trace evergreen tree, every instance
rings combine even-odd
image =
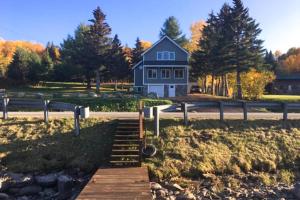
[[[242,98],[241,73],[248,70],[252,67],[258,67],[263,64],[263,54],[264,50],[262,46],[263,42],[262,40],[258,39],[258,37],[261,32],[259,25],[254,19],[249,16],[248,8],[245,8],[241,0],[233,0],[233,6],[231,16],[231,27],[230,31],[232,44],[228,48],[234,57],[231,63],[237,73],[236,77],[237,87],[237,98],[240,99]]]
[[[87,43],[85,37],[85,33],[86,35],[89,30],[89,26],[82,24],[80,24],[75,31],[74,36],[70,36],[70,35],[65,39],[61,45],[61,52],[60,50],[62,63],[58,64],[55,66],[54,75],[54,79],[57,80],[61,81],[66,80],[72,80],[73,78],[77,79],[82,76],[82,74],[86,75],[86,67],[84,67],[89,65],[89,61],[87,55]]]
[[[142,48],[142,44],[139,38],[137,38],[136,41],[135,46],[132,51],[132,61],[131,59],[132,65],[134,65],[141,61],[142,60],[142,56],[141,56],[144,51],[143,46]]]
[[[60,56],[59,47],[55,46],[52,41],[51,44],[49,41],[46,46],[46,50],[48,53],[50,57],[54,64],[58,63],[60,59]]]
[[[8,71],[7,74],[9,78],[19,83],[35,82],[36,80],[35,79],[31,79],[30,73],[35,69],[39,69],[41,66],[41,60],[38,54],[22,48],[17,48],[17,49],[13,57],[13,60],[8,67]]]
[[[269,51],[269,53],[266,49],[265,57],[264,60],[266,65],[268,66],[266,67],[268,70],[275,71],[276,69],[279,65],[277,60],[276,60],[274,55],[272,51]]]
[[[32,64],[29,66],[28,79],[33,83],[37,83],[40,81],[44,81],[49,78],[48,75],[52,72],[53,68],[53,62],[49,55],[48,51],[44,51],[40,58],[38,58],[35,56],[34,55],[36,61]]]
[[[128,63],[126,60],[125,54],[123,50],[123,48],[120,41],[118,37],[118,35],[115,35],[113,40],[112,42],[112,46],[110,52],[110,64],[109,62],[110,68],[109,66],[110,77],[113,78],[117,83],[117,80],[123,80],[127,78],[129,73],[129,68]]]
[[[169,16],[171,17],[167,18],[162,27],[159,35],[160,37],[161,38],[167,35],[169,37],[178,43],[179,45],[184,46],[188,43],[188,41],[185,36],[180,29],[180,26],[178,20],[173,16]]]
[[[84,34],[87,46],[86,51],[86,57],[88,60],[88,64],[83,67],[85,67],[87,83],[87,87],[91,89],[91,79],[94,72],[96,73],[96,89],[98,93],[100,89],[100,72],[104,72],[107,70],[106,66],[108,58],[108,53],[110,49],[111,45],[111,40],[110,36],[111,32],[111,29],[107,23],[105,22],[106,18],[105,14],[101,10],[98,6],[93,12],[94,19],[88,20],[92,23],[89,27],[89,30]]]

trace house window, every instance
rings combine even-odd
[[[174,75],[175,79],[183,79],[184,77],[184,70],[182,69],[175,69],[174,71]]]
[[[157,78],[157,70],[155,69],[148,69],[148,79],[153,79]]]
[[[175,52],[163,51],[159,52],[157,52],[157,60],[175,60]]]
[[[162,79],[169,79],[171,76],[171,70],[169,69],[162,69],[161,71],[161,75]]]

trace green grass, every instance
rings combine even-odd
[[[273,101],[288,102],[300,102],[300,95],[263,95],[263,98],[262,96],[261,100],[268,101]]]
[[[161,181],[166,180],[194,180],[211,175],[217,176],[223,181],[230,176],[238,177],[251,176],[255,179],[259,180],[267,185],[276,182],[282,182],[287,184],[291,184],[295,178],[299,178],[300,160],[300,121],[290,121],[287,130],[280,128],[283,126],[277,121],[269,121],[263,120],[246,122],[239,120],[228,121],[224,123],[214,120],[210,120],[192,121],[190,126],[186,127],[182,126],[182,121],[178,120],[161,120],[161,137],[157,138],[148,139],[148,142],[153,143],[158,149],[158,155],[145,161],[150,170],[152,179]],[[149,131],[153,130],[152,122],[147,125]],[[235,184],[238,185],[243,181],[237,179]]]
[[[12,93],[16,92],[37,93],[53,94],[54,93],[85,93],[85,94],[91,91],[95,91],[95,86],[93,86],[89,91],[86,87],[86,84],[81,83],[77,82],[42,82],[36,85],[29,85],[15,86],[6,88],[8,92],[12,92]],[[100,92],[105,93],[110,93],[115,92],[114,89],[114,84],[101,84]],[[125,84],[123,90],[121,88],[121,84],[118,84],[118,92],[126,91],[126,89],[130,86],[127,84]]]
[[[38,119],[31,118],[19,119],[10,118],[9,120],[5,120],[0,119],[0,171],[5,170],[16,172],[44,172],[69,168],[79,168],[86,171],[90,171],[99,166],[105,165],[110,151],[112,140],[111,134],[114,128],[114,123],[109,121],[94,119],[88,119],[81,122],[81,135],[75,138],[73,131],[73,119],[55,119],[46,124]]]

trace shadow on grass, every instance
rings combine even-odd
[[[81,132],[80,136],[75,137],[73,131],[63,131],[63,127],[58,127],[57,130],[49,131],[49,129],[53,129],[52,125],[45,124],[40,126],[46,130],[42,133],[37,131],[31,125],[22,127],[27,124],[25,120],[20,122],[3,124],[6,126],[17,124],[21,126],[14,133],[6,127],[7,128],[0,129],[0,166],[1,170],[7,169],[5,170],[16,172],[47,172],[71,168],[80,168],[81,170],[89,172],[94,170],[99,167],[106,167],[111,149],[112,139],[112,134],[114,127],[114,123],[107,121],[88,123],[88,125],[81,128]],[[35,125],[43,122],[38,121],[36,122],[29,122],[29,124]],[[72,130],[71,120],[69,124],[64,125]],[[59,123],[56,121],[52,121],[53,124]]]

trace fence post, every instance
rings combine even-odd
[[[222,101],[219,102],[220,116],[220,121],[224,121],[224,105]]]
[[[188,108],[186,103],[182,103],[181,106],[181,110],[183,111],[184,123],[185,126],[188,126],[188,109],[186,108]]]
[[[6,97],[2,97],[4,98],[1,100],[3,100],[2,105],[3,103],[3,118],[4,120],[8,119],[8,112],[7,107],[9,100],[10,99]]]
[[[288,119],[288,112],[287,103],[284,103],[282,104],[283,108],[283,118],[284,126],[286,126],[286,123]]]
[[[247,121],[248,118],[247,113],[247,103],[243,101],[242,105],[243,103],[243,109],[244,121]]]
[[[75,136],[78,136],[80,134],[80,130],[79,117],[79,108],[77,105],[74,110],[74,124],[75,132]]]
[[[43,101],[44,105],[43,104],[44,108],[44,122],[47,123],[48,123],[49,118],[49,114],[48,107],[49,100],[45,100]]]
[[[158,107],[154,107],[153,109],[154,117],[154,129],[155,127],[154,132],[157,137],[158,135],[159,137],[159,111]]]

